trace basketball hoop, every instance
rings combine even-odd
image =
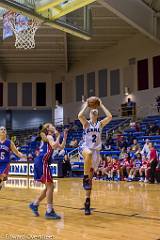
[[[41,24],[41,22],[36,19],[30,19],[18,13],[10,12],[8,15],[8,23],[12,31],[14,32],[16,40],[15,43],[15,47],[18,49],[25,49],[23,50],[31,49],[35,48],[35,34]]]

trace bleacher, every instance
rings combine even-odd
[[[138,142],[142,148],[144,144],[146,139],[148,139],[152,142],[153,142],[159,154],[160,152],[160,135],[148,136],[146,135],[146,131],[148,124],[152,123],[156,123],[159,127],[160,125],[160,116],[150,116],[145,118],[140,122],[141,130],[140,132],[136,132],[135,128],[129,127],[130,128],[124,130],[123,135],[126,139],[131,135],[138,140]],[[69,145],[70,141],[74,138],[78,140],[79,143],[82,138],[83,130],[79,120],[74,120],[76,121],[72,124],[73,128],[70,129],[69,132],[67,141],[67,145],[65,149],[65,153],[69,154],[76,150],[76,149],[69,147]],[[103,137],[105,137],[107,133],[114,132],[121,126],[123,126],[129,124],[130,120],[131,119],[122,118],[118,119],[113,119],[103,130]],[[23,153],[27,155],[30,153],[34,155],[35,150],[39,147],[40,143],[35,141],[34,142],[30,142],[27,144],[21,146],[20,149]],[[112,146],[110,150],[105,150],[103,148],[100,155],[113,156],[119,157],[120,151],[117,146],[116,142],[116,138],[117,137],[113,138],[113,142]],[[83,161],[80,161],[76,159],[76,160],[71,162],[72,165],[73,175],[81,175],[83,171]],[[55,160],[63,160],[63,156],[57,156],[56,155]],[[69,125],[65,125],[64,128],[70,127],[69,126]],[[31,134],[30,130],[28,133]],[[26,134],[24,134],[25,136],[26,138]],[[78,150],[77,148],[77,152],[78,154]],[[17,158],[14,159],[17,160]]]
[[[113,119],[107,126],[103,128],[102,137],[106,137],[106,134],[112,131],[116,131],[116,129],[120,128],[118,127],[125,125],[123,124],[128,124],[130,122],[130,118],[120,118],[116,119]],[[72,131],[69,131],[67,142],[67,145],[69,145],[70,141],[74,138],[78,140],[79,143],[82,138],[83,133],[83,129],[81,124],[79,120],[75,120],[74,125],[75,127],[76,125],[77,129],[76,131],[70,130]],[[64,126],[67,127],[67,126],[68,125]],[[102,119],[101,117],[100,120]]]

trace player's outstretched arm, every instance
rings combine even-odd
[[[58,148],[60,139],[60,135],[61,134],[57,133],[56,140],[54,141],[53,137],[50,135],[47,136],[48,141],[50,145],[52,148],[53,149],[54,149]],[[57,132],[58,132],[58,131],[57,130]]]
[[[12,151],[17,157],[22,158],[27,158],[27,156],[18,151],[18,150],[13,142],[11,140],[11,149]]]
[[[68,129],[65,129],[64,131],[64,135],[63,140],[61,144],[59,144],[59,148],[60,150],[64,149],[66,144],[68,133]]]
[[[108,109],[103,105],[102,101],[100,101],[100,108],[102,109],[106,116],[105,118],[101,120],[101,126],[102,128],[108,124],[112,119],[112,115]]]
[[[81,111],[79,112],[78,117],[78,118],[83,126],[83,128],[87,128],[88,126],[88,122],[85,116],[84,117],[84,113],[88,106],[88,104],[89,103],[85,102]]]

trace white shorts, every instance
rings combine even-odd
[[[86,147],[81,147],[80,146],[79,151],[80,156],[84,157],[83,156],[82,152],[85,150],[88,150],[92,152],[92,167],[94,170],[98,170],[97,169],[100,163],[101,158],[100,157],[100,151],[98,150],[90,149]]]

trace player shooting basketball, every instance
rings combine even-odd
[[[85,215],[89,215],[91,214],[90,207],[90,199],[92,187],[92,181],[94,170],[98,167],[100,160],[100,152],[102,143],[101,140],[101,135],[103,127],[105,126],[111,121],[112,117],[111,113],[110,113],[99,98],[95,97],[91,97],[85,102],[81,111],[79,112],[78,117],[80,121],[83,126],[84,131],[83,136],[83,141],[81,147],[80,145],[80,150],[84,159],[84,173],[83,186],[86,191],[85,211]],[[105,118],[100,121],[98,121],[98,111],[97,107],[99,106],[102,109],[106,116]],[[93,109],[90,112],[90,120],[88,121],[84,114],[88,107]]]

